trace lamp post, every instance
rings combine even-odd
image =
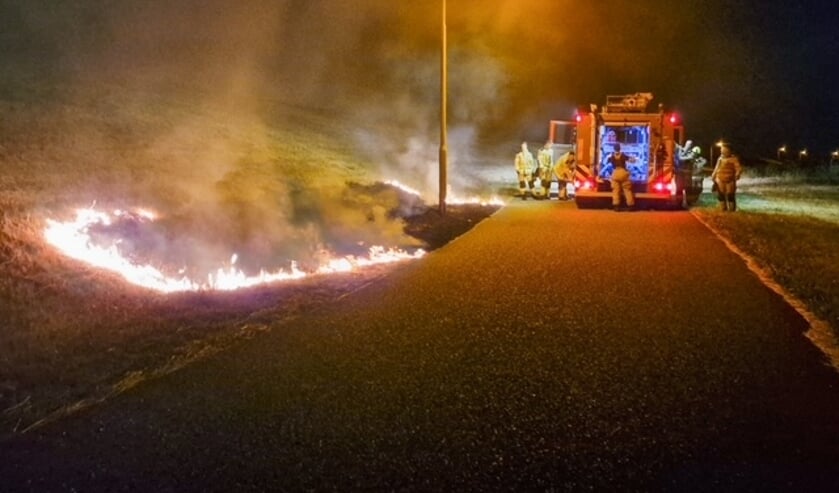
[[[439,155],[439,212],[441,216],[446,214],[447,169],[447,41],[446,10],[446,0],[442,0],[442,32],[441,55],[441,129]]]
[[[777,153],[778,161],[781,161],[781,154],[786,153],[786,146],[784,145],[779,148],[778,147]]]

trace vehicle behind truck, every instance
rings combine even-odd
[[[627,167],[638,208],[686,208],[696,202],[702,190],[702,175],[688,165],[682,166],[676,156],[684,144],[684,128],[677,113],[666,111],[660,103],[654,111],[649,110],[653,97],[652,93],[636,93],[631,95],[607,96],[606,104],[601,107],[594,105],[578,110],[573,121],[551,121],[549,134],[555,148],[561,150],[570,146],[561,142],[572,130],[571,146],[576,152],[576,169],[574,187],[574,200],[579,208],[610,207],[612,194],[610,182],[613,170],[608,160],[614,149],[615,144],[619,144],[622,152],[632,158]]]

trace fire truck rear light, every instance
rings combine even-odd
[[[579,113],[575,115],[575,120],[578,124],[579,123],[582,121],[582,117]]]

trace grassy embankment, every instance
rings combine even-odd
[[[264,100],[252,111],[202,101],[201,94],[139,93],[116,85],[60,89],[28,80],[0,84],[0,361],[0,436],[24,430],[46,417],[56,417],[118,393],[144,379],[170,371],[304,311],[315,309],[387,270],[387,266],[354,273],[315,278],[230,293],[189,293],[166,296],[130,286],[116,276],[65,258],[44,242],[43,233],[46,218],[66,219],[73,209],[97,202],[102,208],[139,206],[182,213],[184,233],[220,235],[274,239],[277,235],[258,235],[260,229],[274,231],[281,219],[288,234],[311,234],[313,221],[324,218],[318,204],[322,198],[333,208],[344,207],[328,223],[336,232],[352,231],[359,221],[344,216],[357,212],[371,231],[395,227],[392,220],[382,227],[371,223],[374,212],[400,203],[395,190],[374,186],[350,188],[347,182],[368,183],[376,179],[371,166],[352,147],[351,131],[329,115]],[[421,222],[435,220],[432,209],[411,224],[413,235],[427,240],[431,249],[463,231],[492,210],[454,210],[440,228],[428,229]],[[271,212],[291,207],[301,213],[296,217],[274,217]],[[202,214],[204,202],[214,208]],[[213,231],[216,222],[227,225]],[[243,224],[258,231],[242,230]]]
[[[839,337],[839,168],[786,172],[776,170],[769,175],[746,172],[738,191],[738,212],[733,214],[718,212],[715,198],[708,194],[703,194],[702,203],[695,210],[703,219],[745,253],[752,257],[763,271],[786,290],[800,300],[810,312],[829,325],[835,335]]]

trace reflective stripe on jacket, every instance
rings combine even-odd
[[[738,158],[735,156],[731,156],[727,157],[720,157],[714,170],[711,177],[714,180],[721,182],[730,182],[738,180],[742,171],[741,165]]]

